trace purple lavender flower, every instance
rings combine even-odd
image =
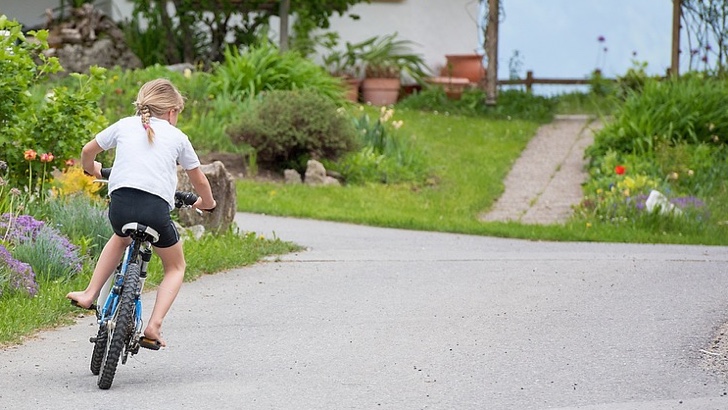
[[[72,243],[56,229],[28,215],[21,215],[14,218],[11,214],[5,214],[0,217],[0,233],[4,228],[6,232],[5,240],[14,245],[13,255],[17,258],[31,264],[35,271],[36,275],[46,275],[50,279],[63,278],[82,271],[82,261],[79,255],[77,246]]]
[[[35,296],[37,293],[37,285],[34,272],[31,266],[12,257],[8,250],[4,246],[0,244],[0,270],[6,269],[10,274],[8,282],[11,289],[27,291],[30,296]]]
[[[44,222],[34,219],[31,215],[20,215],[14,218],[12,214],[7,213],[0,216],[0,231],[7,231],[7,237],[4,239],[14,243],[32,240],[40,229],[44,224]]]

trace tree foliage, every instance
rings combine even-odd
[[[154,63],[174,64],[183,62],[194,63],[202,61],[220,61],[227,46],[233,44],[240,46],[253,44],[258,36],[262,34],[269,25],[271,16],[279,16],[282,0],[133,0],[134,16],[129,26],[137,40],[132,39],[131,44],[144,48],[142,52],[135,50],[140,55],[155,55],[159,61],[145,61],[145,64]],[[313,28],[328,28],[330,18],[335,14],[343,15],[352,5],[370,0],[290,0],[290,14],[295,16],[297,25],[304,28],[295,31],[300,35],[308,35]],[[139,28],[144,26],[148,27],[143,34]],[[145,32],[150,38],[143,40]]]

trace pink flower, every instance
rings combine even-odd
[[[43,162],[52,162],[54,159],[54,155],[51,153],[45,153],[40,155],[40,161]]]

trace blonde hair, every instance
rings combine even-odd
[[[149,143],[152,144],[155,134],[150,125],[150,118],[155,117],[160,118],[167,114],[172,110],[176,110],[179,114],[184,108],[184,98],[176,87],[168,79],[155,79],[144,84],[140,89],[134,104],[136,108],[136,115],[141,116],[141,121],[146,131]]]

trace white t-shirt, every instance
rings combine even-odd
[[[177,164],[181,165],[183,169],[190,170],[200,166],[200,161],[189,140],[188,136],[165,120],[153,117],[149,121],[155,133],[153,143],[149,143],[147,135],[139,116],[122,118],[96,135],[95,139],[102,149],[107,150],[116,148],[113,170],[109,179],[109,193],[120,188],[134,188],[160,196],[169,203],[170,209],[174,207],[174,195],[177,185]]]

